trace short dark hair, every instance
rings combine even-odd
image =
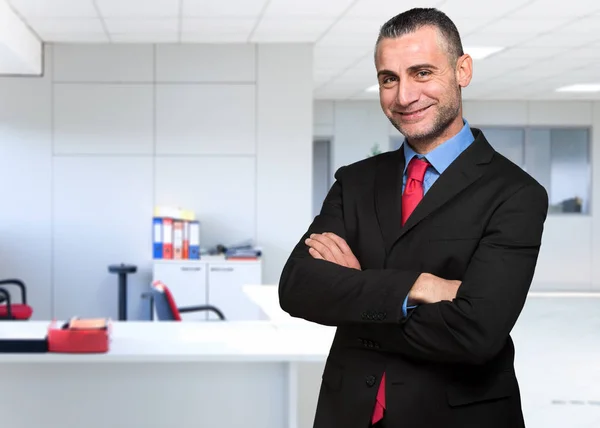
[[[382,39],[389,38],[397,38],[407,34],[415,32],[425,26],[431,26],[437,28],[446,43],[448,53],[452,61],[456,62],[459,57],[463,55],[463,49],[460,35],[457,28],[451,19],[446,14],[435,8],[414,8],[397,15],[389,20],[381,27],[376,45],[376,49]]]

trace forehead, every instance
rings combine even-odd
[[[395,65],[395,68],[400,67],[410,67],[413,63],[432,62],[436,62],[445,60],[444,50],[440,34],[436,28],[432,27],[423,27],[416,31],[397,38],[386,38],[381,40],[377,48],[376,57],[376,65],[378,69],[383,68],[388,68]]]

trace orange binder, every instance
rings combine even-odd
[[[175,220],[173,223],[173,259],[178,259],[178,260],[182,259],[183,253],[183,221],[179,220]]]
[[[184,221],[183,228],[183,253],[182,258],[185,259],[189,259],[189,247],[190,229],[190,225],[189,221]]]

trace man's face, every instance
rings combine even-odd
[[[458,121],[462,124],[460,96],[460,86],[466,86],[470,78],[470,67],[467,71],[468,76],[451,62],[441,35],[435,27],[423,27],[415,32],[393,39],[384,39],[380,41],[376,54],[376,65],[380,90],[380,103],[385,114],[396,128],[410,141],[431,142],[442,136],[447,129]],[[463,56],[458,64],[465,60]]]

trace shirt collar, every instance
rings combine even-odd
[[[464,124],[460,132],[437,147],[425,156],[428,161],[435,169],[441,175],[448,167],[474,140],[469,124],[464,118],[463,120]],[[413,157],[424,157],[415,152],[410,146],[405,139],[403,146],[405,161],[404,174],[409,164]]]

